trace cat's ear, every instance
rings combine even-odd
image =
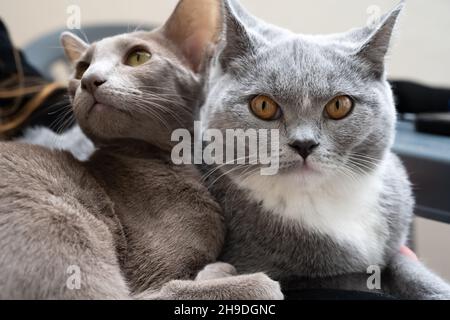
[[[222,39],[223,43],[223,48],[220,54],[220,62],[224,70],[235,60],[248,55],[252,53],[253,49],[252,42],[247,30],[244,19],[250,19],[251,17],[237,1],[231,0],[225,0],[222,7],[223,21]]]
[[[220,36],[221,23],[221,0],[180,0],[175,10],[169,19],[162,28],[163,35],[176,44],[181,50],[190,63],[194,72],[199,72],[212,46],[216,44]]]
[[[66,57],[68,58],[71,63],[74,63],[81,58],[82,55],[84,54],[88,47],[88,44],[84,42],[84,41],[74,34],[69,32],[63,32],[60,37],[60,41],[65,52]]]
[[[404,6],[403,0],[399,5],[386,15],[382,17],[381,22],[373,29],[371,31],[368,37],[358,51],[356,56],[368,64],[371,70],[376,77],[380,77],[384,75],[385,62],[385,58],[388,52],[393,34],[398,21],[399,16],[402,11]]]

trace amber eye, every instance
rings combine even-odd
[[[75,76],[76,79],[81,80],[84,74],[87,70],[89,68],[90,64],[85,62],[79,62],[76,67]]]
[[[259,95],[251,100],[250,105],[252,112],[259,118],[263,120],[273,120],[277,119],[280,115],[281,111],[277,103],[268,97],[263,95]]]
[[[353,100],[348,96],[344,95],[342,96],[338,96],[333,99],[326,105],[325,109],[329,117],[334,120],[340,120],[344,118],[352,111],[354,104]]]
[[[140,49],[139,49],[130,53],[127,58],[125,62],[126,65],[134,67],[140,66],[150,60],[152,55],[148,52],[144,50]]]

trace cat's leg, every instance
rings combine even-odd
[[[219,287],[231,285],[225,290],[232,290],[235,292],[228,292],[229,295],[234,294],[236,297],[229,296],[229,299],[256,299],[283,300],[283,295],[279,283],[271,279],[263,273],[245,275],[238,277],[238,273],[235,267],[230,264],[222,262],[217,262],[208,265],[199,272],[195,280],[201,283],[201,290],[206,289],[214,284],[216,286],[216,290],[223,289]],[[244,286],[244,290],[240,287],[230,287],[237,281],[241,281]],[[210,282],[207,281],[222,279],[222,281]]]
[[[199,273],[194,281],[188,280],[174,280],[167,283],[159,290],[148,290],[142,293],[135,295],[134,298],[140,300],[281,300],[284,298],[279,283],[271,279],[263,273],[259,273],[246,275],[237,275],[237,271],[232,265],[221,262],[217,262],[208,265],[203,269]]]
[[[238,275],[237,271],[234,266],[231,265],[227,263],[221,262],[217,262],[208,265],[199,272],[195,280],[200,281],[216,279],[230,277]]]
[[[21,201],[14,201],[12,193],[8,195],[11,202],[0,201],[0,299],[130,299],[128,287],[121,273],[113,240],[113,236],[105,224],[80,208],[75,208],[51,195],[47,195],[49,202],[38,198],[34,200],[24,198],[22,192]],[[6,197],[5,190],[0,194]]]
[[[440,299],[450,300],[450,285],[432,272],[421,263],[401,254],[397,254],[392,260],[386,270],[386,275],[388,278],[388,288],[391,294],[394,296],[405,299],[423,299],[427,300],[436,299],[442,300]]]
[[[106,225],[91,215],[72,211],[70,206],[66,207],[64,203],[53,203],[53,206],[28,208],[26,212],[18,210],[8,214],[3,209],[0,218],[0,245],[2,249],[0,256],[0,298],[5,299],[177,299],[181,300],[202,299],[279,299],[283,297],[278,283],[263,274],[227,277],[223,272],[219,274],[212,268],[205,268],[213,275],[225,278],[200,281],[173,281],[166,284],[159,292],[151,291],[138,295],[131,295],[120,269],[113,242],[113,238]],[[40,214],[44,209],[46,214]],[[234,268],[228,268],[232,273]]]
[[[81,208],[75,208],[60,199],[52,198],[49,194],[50,201],[29,202],[23,196],[18,207],[13,202],[0,202],[0,271],[0,299],[7,299],[189,299],[283,299],[279,284],[261,273],[252,275],[234,276],[234,268],[225,264],[217,264],[206,268],[202,274],[209,280],[193,281],[172,281],[163,286],[159,292],[150,291],[137,295],[131,295],[119,265],[112,235],[108,226]]]
[[[281,300],[284,298],[279,283],[271,279],[263,273],[259,273],[246,275],[230,275],[219,271],[220,278],[215,279],[188,281],[190,280],[179,280],[171,281],[164,285],[161,290],[155,293],[143,293],[135,297],[139,299],[166,300]]]

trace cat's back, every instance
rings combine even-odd
[[[57,198],[76,199],[90,207],[91,203],[89,194],[94,194],[101,191],[93,178],[86,169],[82,163],[77,160],[70,154],[64,151],[49,150],[43,147],[19,143],[0,143],[0,155],[1,197],[0,201],[4,202],[3,199],[15,199],[18,201],[27,201],[31,198],[46,199],[53,197]]]
[[[95,214],[111,211],[112,204],[104,191],[83,163],[75,159],[70,153],[63,151],[50,150],[43,147],[19,143],[0,143],[0,214],[7,212],[14,212],[28,206],[32,207],[41,206],[45,203],[56,205],[62,204],[73,207],[81,207]]]
[[[22,188],[42,188],[43,185],[51,184],[53,187],[68,181],[64,180],[60,180],[60,178],[71,176],[75,176],[83,171],[82,166],[68,153],[61,151],[55,151],[47,149],[43,147],[25,144],[23,143],[5,142],[0,144],[0,170],[2,178],[1,182],[4,187],[20,186]]]
[[[67,292],[64,285],[67,279],[67,271],[73,264],[88,270],[90,264],[87,260],[90,255],[104,259],[108,265],[117,265],[116,248],[120,249],[123,241],[120,224],[115,216],[112,203],[106,194],[82,163],[77,161],[69,153],[49,150],[42,147],[16,143],[0,143],[0,245],[1,249],[0,254],[0,298],[38,299],[64,296]]]

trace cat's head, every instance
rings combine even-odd
[[[372,170],[386,154],[393,142],[396,114],[391,90],[385,76],[385,56],[388,50],[393,30],[402,8],[402,4],[382,18],[376,27],[367,27],[340,34],[325,36],[313,36],[299,35],[268,24],[250,15],[235,1],[225,1],[225,26],[222,42],[213,60],[208,84],[209,92],[201,112],[203,129],[279,129],[280,137],[279,155],[280,159],[280,170],[278,174],[302,177],[309,181],[325,181],[335,175],[354,176]],[[239,170],[232,170],[230,175],[243,173]],[[253,172],[248,168],[243,168],[247,172]]]
[[[212,44],[216,41],[217,34],[216,29],[220,15],[216,0],[181,0],[175,10],[165,25],[151,32],[135,32],[107,38],[89,45],[78,37],[68,32],[62,34],[61,41],[67,57],[74,66],[74,72],[69,85],[69,91],[75,116],[83,131],[95,142],[107,143],[119,139],[137,139],[146,141],[161,147],[166,147],[170,142],[170,133],[177,128],[190,128],[201,96],[203,70]]]

